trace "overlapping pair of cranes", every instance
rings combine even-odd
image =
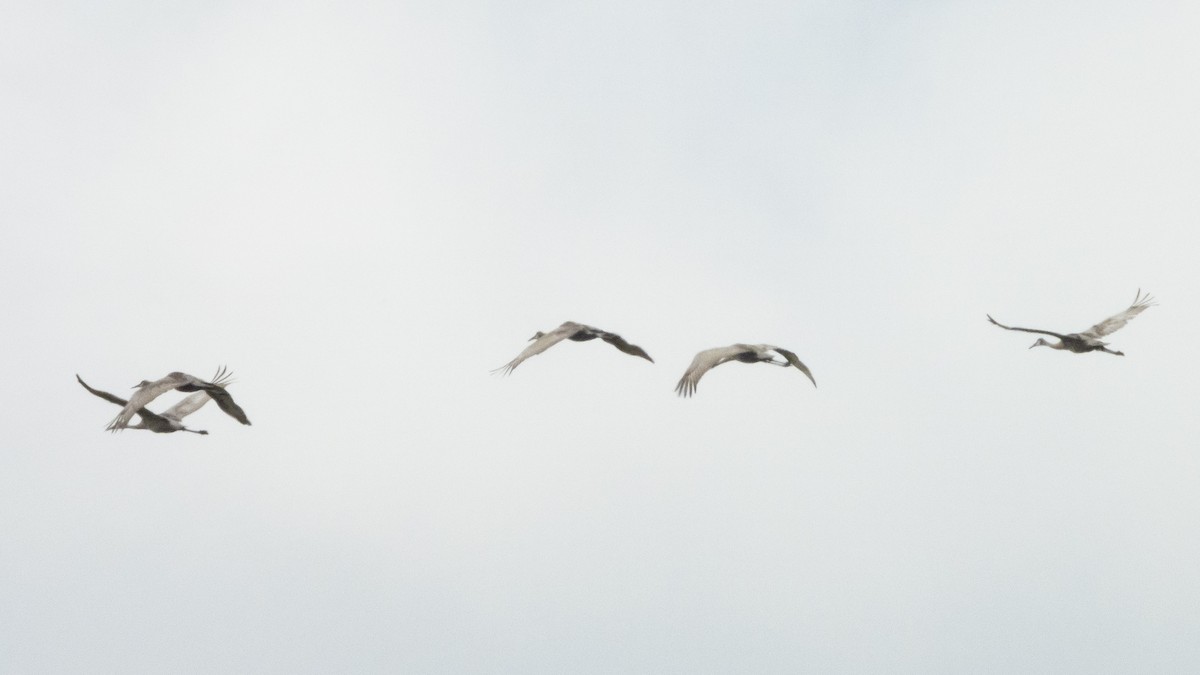
[[[222,366],[209,382],[181,372],[173,372],[156,381],[144,380],[134,387],[136,391],[129,401],[107,392],[92,388],[77,375],[77,379],[82,386],[96,396],[123,407],[107,428],[110,432],[125,429],[145,429],[158,433],[169,433],[181,431],[207,435],[208,431],[188,429],[182,423],[183,418],[199,410],[210,400],[214,400],[223,411],[246,426],[251,424],[242,408],[236,403],[225,388],[232,383],[232,375]],[[192,393],[161,414],[150,411],[146,406],[161,395],[173,390]],[[141,419],[134,425],[129,424],[135,414]]]
[[[687,397],[695,394],[700,377],[713,368],[731,361],[747,363],[765,363],[785,367],[793,367],[803,372],[817,386],[810,369],[793,352],[768,344],[740,344],[704,350],[697,354],[675,387],[677,394]],[[1107,343],[1100,339],[1125,326],[1127,322],[1153,304],[1153,300],[1147,293],[1144,297],[1139,289],[1132,304],[1126,309],[1079,333],[1062,334],[1046,330],[1004,326],[988,315],[989,322],[1004,329],[1048,335],[1057,338],[1059,342],[1049,342],[1040,337],[1030,348],[1042,346],[1079,353],[1098,351],[1123,356],[1122,352],[1109,349]],[[494,372],[510,373],[523,361],[544,351],[564,340],[584,342],[599,338],[623,352],[653,362],[652,358],[640,347],[630,344],[619,335],[581,324],[568,321],[548,333],[538,332],[530,339],[534,341],[514,359]],[[777,355],[783,358],[782,362],[775,359]]]
[[[232,375],[222,367],[209,382],[184,373],[174,372],[156,381],[144,380],[134,387],[138,389],[129,400],[90,387],[77,375],[79,383],[92,394],[124,407],[107,427],[111,432],[127,428],[150,430],[157,433],[182,431],[205,435],[208,431],[187,429],[182,422],[183,418],[201,408],[210,400],[215,400],[222,410],[243,424],[250,424],[245,412],[233,400],[226,389]],[[791,351],[771,344],[740,344],[704,350],[697,354],[675,387],[677,394],[686,397],[693,395],[702,376],[712,368],[731,361],[747,363],[767,363],[783,367],[793,367],[805,374],[816,386],[815,379],[807,366]],[[1123,352],[1110,349],[1102,338],[1122,328],[1132,319],[1154,303],[1148,294],[1143,296],[1139,289],[1132,304],[1124,310],[1079,333],[1062,334],[1045,330],[1006,326],[987,316],[990,322],[1003,329],[1047,335],[1058,339],[1058,343],[1039,338],[1030,348],[1041,346],[1078,353],[1098,351],[1123,357]],[[533,342],[511,361],[494,372],[510,373],[524,361],[565,340],[584,342],[599,338],[627,354],[654,361],[645,350],[628,342],[619,335],[586,325],[568,321],[548,333],[538,332],[531,338]],[[145,407],[159,396],[171,390],[194,393],[159,415]],[[135,414],[141,418],[137,425],[129,424]]]

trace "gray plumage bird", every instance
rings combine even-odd
[[[1125,310],[1102,321],[1080,333],[1062,334],[1046,330],[1007,326],[998,322],[989,315],[986,316],[992,324],[1007,330],[1049,335],[1059,339],[1056,344],[1039,337],[1029,349],[1039,346],[1045,346],[1058,350],[1064,350],[1076,353],[1099,351],[1124,357],[1123,352],[1107,348],[1108,343],[1100,339],[1122,328],[1133,318],[1149,307],[1156,304],[1148,293],[1144,297],[1139,289],[1132,304]]]
[[[199,391],[188,396],[161,414],[157,414],[142,406],[134,412],[141,418],[137,425],[129,425],[123,428],[149,430],[155,433],[170,433],[178,431],[207,435],[208,431],[188,429],[182,423],[183,418],[197,411],[213,398],[205,391]],[[77,375],[77,380],[87,391],[100,398],[121,406],[126,406],[128,401],[110,393],[92,388]]]
[[[246,425],[251,424],[244,411],[234,401],[223,385],[228,383],[230,375],[223,366],[217,372],[212,381],[205,381],[182,372],[173,372],[156,381],[144,380],[134,387],[138,389],[108,426],[107,430],[114,431],[126,428],[133,415],[163,393],[173,390],[188,392],[205,391],[224,412]]]
[[[795,353],[775,346],[764,344],[749,345],[740,343],[725,347],[714,348],[702,351],[697,354],[675,388],[678,395],[688,397],[695,393],[700,378],[707,372],[717,366],[730,361],[739,361],[745,363],[767,363],[783,367],[794,367],[806,375],[816,387],[816,382],[807,366],[800,361]],[[775,354],[782,356],[786,362],[779,362],[774,359]]]
[[[627,354],[643,358],[653,363],[653,359],[641,348],[626,341],[619,335],[579,323],[568,321],[548,333],[538,331],[530,340],[534,341],[516,357],[508,363],[491,372],[503,372],[506,376],[525,360],[546,350],[564,340],[583,342],[599,338]]]

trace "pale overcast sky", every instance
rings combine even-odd
[[[1200,330],[1200,10],[1191,3],[1055,2],[32,2],[0,7],[0,308],[4,321],[0,406],[6,411],[0,496],[0,671],[15,673],[1200,673],[1200,460],[1195,336]],[[255,424],[242,427],[211,405],[187,420],[211,435],[103,432],[116,407],[81,390],[73,375],[116,394],[177,369],[207,378],[222,363],[238,376],[231,390]],[[1035,336],[1000,331],[985,320],[1075,332],[1125,308],[1141,287],[1160,301],[1110,339],[1127,357],[1027,349]],[[821,387],[792,370],[730,363],[709,373],[689,401],[671,391],[696,351],[737,342],[769,342],[797,351]],[[524,349],[526,338],[567,319],[618,332],[653,355],[654,365],[598,343],[562,343],[503,378],[488,374]]]

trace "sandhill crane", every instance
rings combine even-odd
[[[700,378],[709,370],[724,363],[735,360],[746,363],[767,363],[784,367],[792,366],[804,373],[813,383],[815,388],[816,383],[810,371],[793,352],[775,346],[763,344],[751,345],[738,343],[727,347],[722,347],[705,350],[698,353],[676,386],[675,391],[681,396],[688,397],[695,393]],[[773,352],[785,358],[786,362],[775,361]]]
[[[506,375],[510,373],[523,361],[546,350],[565,339],[581,342],[599,338],[612,345],[624,353],[640,357],[652,362],[654,361],[642,348],[628,343],[619,335],[578,323],[567,321],[548,333],[538,331],[530,340],[535,341],[523,350],[518,356],[505,365],[492,371],[497,372],[501,371]]]
[[[1124,327],[1127,322],[1155,303],[1148,293],[1143,297],[1139,288],[1135,300],[1127,309],[1100,322],[1081,333],[1061,334],[1045,330],[1006,326],[996,321],[990,315],[986,316],[990,322],[1004,329],[1049,335],[1058,338],[1059,342],[1051,343],[1039,337],[1030,348],[1041,346],[1078,353],[1098,351],[1120,356],[1124,356],[1123,352],[1108,349],[1105,342],[1099,339]]]
[[[187,392],[205,391],[213,399],[222,410],[245,425],[251,424],[244,412],[234,401],[223,385],[228,383],[230,375],[223,367],[217,371],[212,381],[205,381],[181,372],[173,372],[156,381],[144,380],[134,387],[138,389],[122,410],[112,421],[106,429],[116,431],[125,428],[133,415],[160,395],[172,389]]]
[[[156,433],[169,433],[181,431],[207,435],[208,431],[189,429],[183,426],[182,419],[203,407],[211,398],[206,391],[201,391],[192,394],[159,415],[144,407],[134,411],[142,419],[138,424],[124,427],[131,429],[146,429]],[[92,388],[77,375],[77,379],[82,386],[96,396],[121,406],[127,405],[128,401],[110,393]]]

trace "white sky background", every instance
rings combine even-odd
[[[407,3],[26,3],[0,9],[0,184],[4,454],[0,482],[0,669],[5,672],[1182,673],[1200,670],[1200,466],[1195,392],[1200,196],[1200,11],[1184,3]],[[114,393],[176,369],[207,377],[222,363],[238,375],[232,391],[255,424],[242,428],[211,405],[187,420],[211,436],[102,432],[117,408],[82,391],[73,374]],[[1110,339],[1126,358],[1027,349],[1036,336],[999,331],[984,319],[1070,332],[1124,309],[1141,286],[1161,301]],[[736,342],[771,342],[797,351],[821,387],[790,370],[730,363],[707,374],[692,401],[671,390],[697,350]],[[526,337],[570,319],[618,332],[656,358],[654,366],[597,343],[562,343],[504,378],[487,375],[522,350]]]

